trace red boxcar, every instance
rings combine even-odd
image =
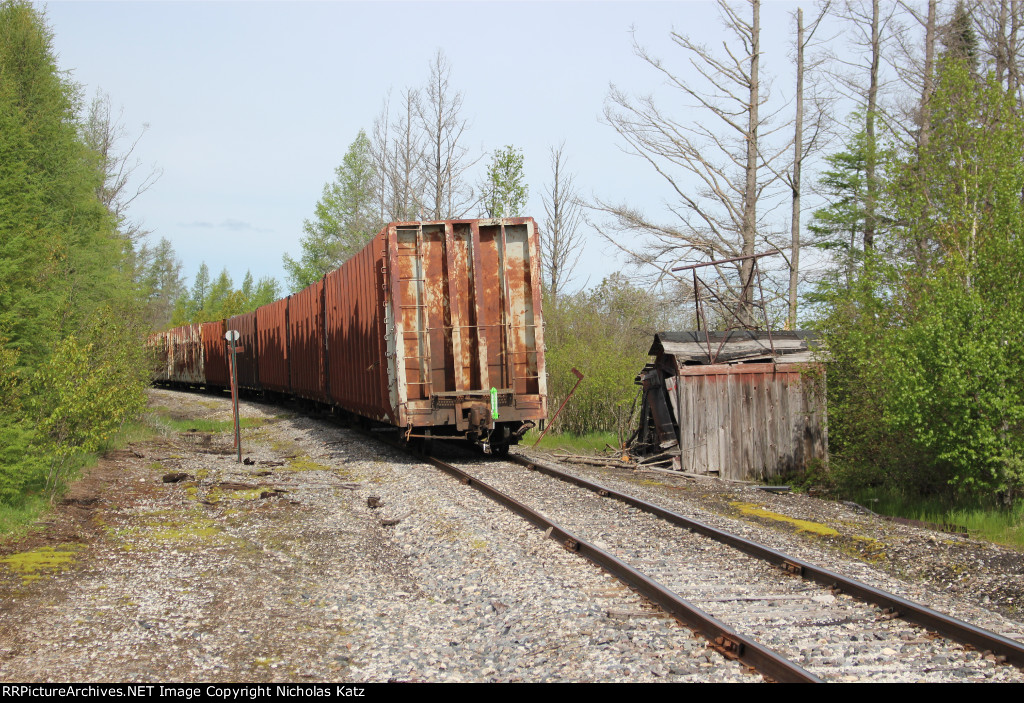
[[[320,280],[288,298],[288,338],[291,392],[295,395],[306,398],[321,401],[327,401],[324,362],[324,328],[323,299],[324,281]]]
[[[289,307],[289,299],[285,298],[257,309],[256,318],[259,358],[259,374],[260,384],[263,389],[286,393],[290,390],[288,347],[288,330],[287,323]]]
[[[546,418],[547,398],[537,227],[531,218],[391,223],[359,253],[307,289],[248,314],[231,317],[226,328],[240,331],[239,382],[242,387],[275,390],[332,404],[356,414],[396,425],[412,435],[457,435],[483,441],[500,451],[515,443],[530,426]]]
[[[540,277],[536,225],[530,217],[493,220],[391,223],[366,248],[326,278],[325,297],[329,376],[332,402],[354,412],[420,432],[429,428],[434,434],[464,434],[489,441],[500,449],[516,441],[526,428],[546,417],[547,390],[544,360]]]
[[[329,391],[332,402],[356,414],[395,424],[394,400],[389,394],[387,347],[385,342],[382,262],[387,243],[383,230],[362,250],[340,268],[327,274],[325,278],[325,321]]]
[[[230,376],[225,335],[225,320],[201,324],[201,331],[204,361],[204,369],[205,383],[210,386],[229,387],[230,383]]]

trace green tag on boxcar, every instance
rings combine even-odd
[[[498,407],[498,401],[497,390],[493,386],[490,390],[491,406],[492,415],[492,419],[497,420],[499,416]]]

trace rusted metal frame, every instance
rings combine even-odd
[[[537,392],[546,399],[547,395],[546,372],[546,358],[543,352],[544,348],[544,337],[542,303],[542,290],[539,252],[537,251],[538,241],[532,221],[528,221],[527,226],[527,251],[530,258],[530,282],[533,301],[533,319],[534,339],[535,369],[538,381]]]
[[[503,222],[499,225],[500,237],[500,244],[498,273],[502,302],[502,308],[505,318],[502,327],[502,333],[503,347],[502,351],[503,361],[506,376],[504,386],[515,388],[515,374],[512,353],[514,349],[514,341],[512,333],[512,309],[508,281],[509,269],[505,226]]]
[[[706,347],[709,355],[709,363],[714,363],[723,348],[727,334],[719,345],[716,351],[712,352],[711,347],[709,326],[706,319],[703,314],[703,304],[699,296],[699,285],[702,285],[717,302],[724,308],[729,307],[717,293],[714,289],[697,276],[696,271],[694,271],[694,288],[695,292],[696,306],[700,311],[700,315],[705,321],[704,327]],[[730,327],[727,328],[726,333],[736,328]],[[735,314],[730,310],[730,312],[735,318]]]
[[[710,338],[706,319],[703,314],[703,306],[698,287],[702,284],[717,301],[725,308],[729,308],[713,289],[697,276],[696,270],[700,268],[748,260],[753,260],[751,270],[747,280],[743,282],[741,273],[741,290],[740,297],[741,303],[747,290],[752,287],[753,281],[756,273],[761,300],[760,305],[768,332],[771,351],[774,357],[774,347],[769,326],[760,273],[757,260],[762,257],[780,254],[779,250],[773,250],[765,253],[723,259],[705,263],[673,268],[671,272],[677,272],[689,270],[693,272],[693,285],[697,318],[698,332],[701,328],[701,320],[704,321],[705,338],[709,356],[710,363],[714,363],[724,346],[729,332],[735,329],[746,329],[747,327],[739,317],[734,310],[730,309],[730,315],[739,323],[739,327],[728,326],[722,341],[715,352],[711,352]]]
[[[709,326],[704,314],[703,303],[700,297],[699,285],[704,282],[698,276],[695,268],[692,273],[694,282],[693,284],[695,299],[695,305],[697,320],[698,331],[701,331],[701,321],[703,321],[703,326],[708,354],[710,361],[712,357]]]
[[[474,307],[476,325],[478,329],[476,333],[480,383],[482,389],[489,389],[490,385],[489,370],[487,355],[487,342],[484,332],[486,326],[481,323],[484,313],[482,296],[483,286],[481,270],[482,266],[480,248],[480,233],[478,221],[473,221],[470,225],[469,249],[472,268],[472,293],[470,297]]]
[[[446,222],[444,226],[443,246],[447,275],[447,285],[449,317],[454,377],[454,389],[457,393],[468,387],[468,383],[463,383],[462,377],[464,370],[462,366],[461,339],[461,321],[459,307],[457,303],[459,299],[455,266],[454,235],[453,227],[451,222]]]
[[[758,288],[761,300],[761,306],[770,348],[773,360],[775,359],[775,350],[767,313],[767,307],[764,298],[762,279],[759,268],[757,265],[757,259],[753,263],[753,269],[757,274],[757,278]]]
[[[531,469],[586,489],[611,497],[677,525],[725,544],[794,574],[798,571],[801,577],[824,586],[833,588],[883,609],[890,609],[903,619],[935,632],[952,640],[1007,657],[1007,661],[1018,666],[1024,666],[1024,644],[941,613],[842,575],[684,516],[641,499],[564,472],[542,461],[511,455],[507,459]]]
[[[571,369],[573,374],[577,376],[577,380],[570,392],[562,402],[550,422],[538,438],[533,446],[536,447],[554,424],[557,418],[568,401],[573,395],[584,378],[583,374],[574,367]]]
[[[391,335],[394,341],[394,381],[396,385],[396,425],[405,425],[408,414],[408,387],[406,381],[407,372],[403,358],[405,354],[404,323],[404,315],[401,305],[402,299],[399,280],[398,249],[397,227],[392,225],[387,228],[387,236],[386,240],[387,254],[383,259],[384,262],[394,262],[393,266],[382,265],[388,288],[385,289],[386,301],[390,301],[391,314],[394,333]]]
[[[772,250],[764,253],[735,257],[679,267],[671,269],[672,272],[686,271],[704,267],[720,265],[720,264],[729,263],[751,259],[757,259],[762,257],[775,255],[781,253],[779,250]]]
[[[417,313],[418,327],[422,340],[420,349],[422,353],[420,368],[421,378],[427,379],[419,385],[426,386],[424,393],[428,400],[433,389],[429,329],[429,309],[427,299],[427,288],[425,284],[426,266],[423,256],[423,228],[421,224],[414,229],[415,254],[415,265],[414,270],[416,277],[414,284],[417,290],[417,301],[420,305],[420,309]]]
[[[705,637],[713,644],[723,641],[735,645],[727,656],[736,659],[778,682],[822,682],[819,678],[765,646],[738,633],[724,623],[711,616],[662,585],[614,556],[560,526],[546,516],[452,465],[429,456],[420,456],[420,458],[478,491],[515,513],[540,529],[544,529],[547,536],[602,568],[653,602],[682,623]]]

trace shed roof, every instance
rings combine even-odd
[[[803,330],[793,331],[772,331],[770,338],[766,331],[732,330],[728,332],[680,331],[670,331],[660,332],[655,335],[649,355],[673,357],[678,365],[709,364],[713,355],[716,363],[730,363],[742,361],[772,360],[789,363],[802,363],[821,358],[814,354],[820,338],[816,332]]]

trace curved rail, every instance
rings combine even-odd
[[[710,538],[777,566],[787,572],[840,591],[887,610],[893,615],[923,627],[949,639],[982,650],[988,650],[1017,666],[1024,666],[1024,644],[933,610],[893,594],[842,575],[684,516],[641,499],[564,472],[548,463],[518,455],[509,455],[506,459],[558,479],[618,500],[692,531]]]

